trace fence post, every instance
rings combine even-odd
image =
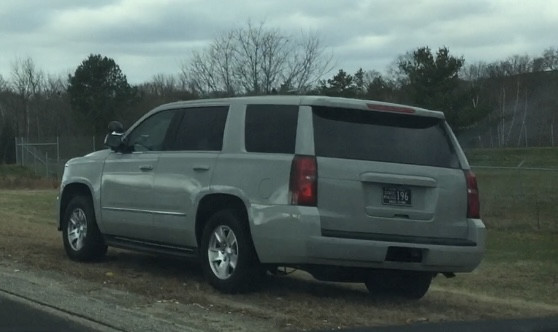
[[[15,142],[15,149],[16,165],[19,165],[20,159],[19,161],[19,156],[18,141],[17,137],[14,138]]]
[[[60,153],[59,140],[59,136],[57,136],[56,139],[56,145],[57,161],[57,167],[59,166],[60,160]]]
[[[24,149],[24,138],[22,135],[21,140],[21,166],[25,166],[25,159],[24,154],[25,156]]]
[[[551,146],[554,146],[554,138],[553,127],[553,123],[551,123],[550,127],[551,131],[550,129],[551,133]]]

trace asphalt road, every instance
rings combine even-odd
[[[0,293],[0,331],[44,331],[93,332],[99,330],[79,324],[75,321],[69,319],[67,314],[62,312],[57,312],[47,307],[43,307],[13,296]]]
[[[279,330],[268,324],[245,325],[242,329],[231,320],[230,315],[209,312],[192,305],[176,305],[161,303],[154,303],[132,293],[106,288],[80,280],[79,282],[69,282],[56,273],[43,272],[39,274],[10,266],[3,266],[0,261],[0,332],[23,331],[82,331],[86,332],[101,331],[105,332],[126,331],[153,331],[190,332],[231,330],[240,331],[268,331]],[[487,332],[507,331],[512,332],[558,332],[558,317],[500,320],[464,322],[423,323],[411,325],[347,329],[343,331],[402,332],[460,332],[464,331]]]
[[[67,313],[58,311],[46,306],[39,305],[33,302],[5,293],[0,293],[0,332],[17,331],[56,331],[79,332],[97,332],[101,330],[81,324],[77,320],[84,320],[78,316],[73,318]],[[558,331],[558,318],[538,318],[536,319],[521,319],[466,322],[455,322],[382,327],[349,329],[344,331],[362,332],[366,331],[377,332],[442,332],[446,331],[459,332],[475,331],[480,332],[494,332],[498,331],[517,332],[545,332]]]
[[[445,332],[449,331],[454,332],[468,332],[472,331],[479,332],[558,332],[558,317],[552,317],[550,318],[516,319],[496,320],[483,320],[467,322],[424,323],[420,324],[401,326],[395,326],[368,328],[358,328],[345,330],[345,332]]]

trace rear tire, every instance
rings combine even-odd
[[[258,284],[261,278],[261,268],[250,235],[247,223],[239,217],[235,210],[223,210],[210,217],[204,229],[201,241],[201,257],[204,276],[213,287],[224,293],[235,293],[248,291]]]
[[[70,259],[78,261],[89,261],[98,259],[106,254],[107,247],[97,226],[93,206],[90,198],[85,196],[77,196],[72,198],[65,210],[63,221],[63,242],[66,253]]]
[[[417,300],[423,297],[427,292],[430,286],[433,274],[429,272],[411,271],[385,270],[378,270],[371,273],[365,283],[366,287],[372,295],[383,295],[394,296]]]

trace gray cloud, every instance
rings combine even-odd
[[[239,0],[233,1],[201,0],[80,0],[20,0],[0,3],[0,75],[9,79],[11,63],[18,57],[31,57],[45,72],[55,74],[71,72],[91,53],[98,53],[114,58],[127,75],[131,82],[138,83],[148,80],[157,73],[178,73],[180,63],[186,60],[193,50],[203,48],[218,34],[244,25],[250,20],[257,25],[264,20],[268,27],[274,27],[293,37],[303,32],[316,32],[337,58],[337,66],[351,72],[359,68],[382,71],[399,55],[421,46],[429,46],[434,49],[446,45],[454,55],[463,55],[468,62],[501,60],[515,54],[539,56],[546,47],[557,47],[555,33],[558,29],[558,1],[482,0],[457,1],[435,0],[350,1],[338,0],[306,1],[294,0],[272,1]]]

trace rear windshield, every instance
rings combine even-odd
[[[380,112],[324,107],[313,107],[313,116],[316,156],[327,157],[422,165],[449,168],[459,168],[459,163],[454,149],[444,127],[444,120],[436,118]]]

